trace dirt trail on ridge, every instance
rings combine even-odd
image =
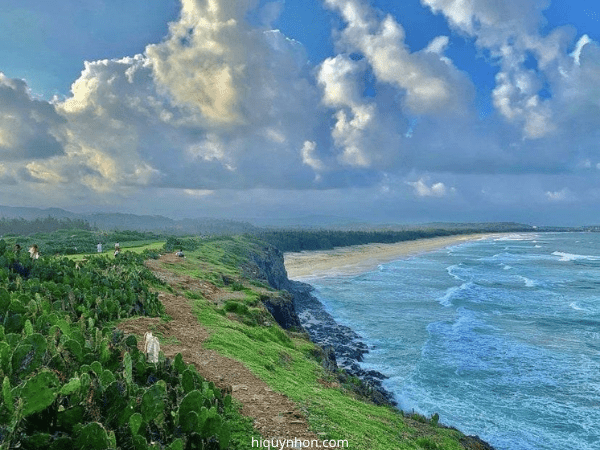
[[[209,333],[199,322],[193,311],[189,300],[176,291],[183,289],[199,292],[207,299],[217,302],[229,294],[210,283],[191,277],[177,274],[163,267],[163,263],[177,264],[181,260],[173,254],[162,255],[159,260],[147,260],[146,265],[157,277],[167,283],[175,289],[175,294],[159,292],[159,298],[172,320],[166,323],[157,318],[142,317],[123,322],[118,326],[126,333],[132,333],[142,337],[147,330],[162,334],[162,338],[178,344],[162,344],[161,349],[167,357],[174,357],[177,353],[181,353],[185,362],[193,365],[204,378],[215,383],[219,388],[228,392],[243,404],[242,414],[254,419],[254,428],[266,439],[319,439],[316,435],[309,431],[305,416],[289,398],[272,390],[266,383],[255,376],[242,363],[220,355],[216,351],[203,348],[203,342],[209,337]],[[143,348],[143,341],[138,344]],[[249,438],[248,447],[252,446]]]

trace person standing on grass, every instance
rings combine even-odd
[[[102,253],[103,250],[102,243],[99,242],[97,245],[97,251],[98,253]]]

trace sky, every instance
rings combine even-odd
[[[77,212],[111,211],[184,217],[218,217],[267,221],[308,217],[377,223],[515,221],[538,225],[600,224],[600,7],[584,0],[128,0],[55,0],[0,1],[0,205],[62,208]]]

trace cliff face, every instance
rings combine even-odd
[[[280,290],[284,290],[289,288],[290,282],[287,276],[282,252],[276,248],[270,245],[262,245],[252,250],[249,255],[248,262],[242,268],[245,275],[260,281],[265,282],[275,289]]]
[[[282,252],[270,245],[261,245],[250,253],[248,261],[241,269],[246,276],[266,283],[273,288],[283,292],[275,293],[271,296],[264,295],[262,302],[283,329],[303,329],[308,332],[312,341],[319,346],[316,350],[318,359],[325,368],[337,376],[340,383],[354,386],[355,393],[379,405],[397,406],[392,394],[383,388],[382,381],[387,377],[376,371],[363,369],[357,364],[368,351],[368,347],[361,341],[361,337],[349,328],[338,324],[326,311],[318,299],[310,293],[314,289],[308,284],[288,279]],[[463,436],[461,444],[465,450],[494,450],[494,448],[476,436]],[[349,382],[350,377],[357,377],[362,381],[359,385]]]
[[[292,294],[286,291],[290,289],[291,284],[288,278],[284,263],[283,254],[276,248],[269,245],[265,245],[254,249],[250,254],[247,262],[242,268],[245,275],[249,277],[267,284],[273,288],[281,291],[271,295],[265,294],[261,298],[262,303],[282,328],[289,330],[301,330],[302,326],[300,320],[296,311]]]
[[[309,284],[288,280],[282,252],[270,245],[263,245],[252,250],[247,262],[242,268],[245,275],[268,284],[281,292],[263,296],[263,304],[282,328],[307,331],[312,341],[323,349],[319,357],[324,367],[338,375],[340,382],[347,383],[350,375],[361,379],[362,383],[353,387],[357,394],[367,398],[377,404],[395,405],[392,395],[383,389],[381,382],[385,377],[377,371],[366,371],[360,368],[357,362],[362,360],[362,355],[368,351],[367,347],[356,333],[349,328],[339,325],[324,309],[321,303],[311,294],[312,288]],[[345,369],[339,373],[338,368]]]
[[[271,314],[280,326],[285,329],[298,331],[302,329],[302,326],[296,311],[292,296],[288,292],[284,292],[280,295],[274,296],[265,296],[261,298],[262,302],[265,307]]]

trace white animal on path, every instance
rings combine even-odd
[[[158,363],[160,348],[159,342],[157,338],[152,335],[152,332],[145,332],[145,339],[144,352],[147,356],[147,360],[152,363]]]

